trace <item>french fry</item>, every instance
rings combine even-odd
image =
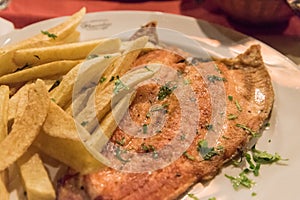
[[[6,138],[7,134],[7,130],[8,116],[9,94],[9,90],[8,86],[2,85],[0,87],[0,141],[4,140]]]
[[[81,65],[89,65],[91,70],[89,70],[95,73],[94,76],[97,72],[100,73],[105,69],[107,65],[108,65],[113,61],[115,56],[110,56],[112,57],[106,58],[101,57],[86,61],[86,62],[79,64],[70,71],[63,79],[58,87],[54,90],[50,92],[51,99],[56,102],[59,106],[63,107],[72,99],[73,89],[75,82],[77,79],[78,74],[78,70],[80,70]]]
[[[112,105],[114,106],[117,102],[121,100],[127,93],[132,91],[136,85],[143,81],[148,79],[155,75],[160,69],[161,65],[159,64],[151,64],[146,66],[148,68],[139,68],[128,73],[123,76],[118,80],[115,80],[122,86],[120,87],[115,84],[110,84],[100,93],[96,94],[96,96],[92,95],[87,104],[85,108],[76,116],[75,114],[74,118],[79,122],[84,122],[82,121],[88,122],[85,127],[90,133],[94,130],[97,125],[110,110]]]
[[[69,35],[62,40],[58,42],[57,41],[55,45],[62,44],[70,43],[79,42],[80,36],[80,32],[78,31],[73,31],[75,32],[71,32],[70,35]]]
[[[60,60],[76,60],[83,59],[87,57],[89,53],[99,45],[105,41],[105,39],[101,39],[99,40],[95,40],[83,42],[70,43],[51,46],[46,47],[30,48],[25,49],[17,50],[14,55],[14,61],[17,66],[23,66],[28,65],[33,66]]]
[[[106,79],[105,81],[97,85],[95,92],[95,100],[93,94],[88,101],[88,105],[92,105],[94,106],[89,106],[85,109],[77,116],[76,115],[76,120],[81,121],[84,119],[89,122],[86,127],[89,132],[93,131],[98,122],[96,121],[100,121],[110,109],[110,104],[114,86],[115,82],[111,81],[111,77],[115,77],[119,76],[120,77],[131,68],[133,63],[136,59],[140,53],[142,49],[146,44],[148,40],[148,37],[141,37],[129,43],[127,48],[122,56],[117,59],[112,65],[108,66],[103,75]],[[97,119],[96,120],[93,112],[96,108]],[[95,109],[94,107],[95,104]],[[77,112],[79,111],[74,111]]]
[[[71,101],[72,97],[73,87],[77,78],[81,65],[77,65],[64,76],[62,81],[61,81],[60,85],[50,92],[50,96],[60,107],[64,107],[66,105]],[[100,74],[101,70],[106,68],[106,66],[110,64],[118,54],[114,54],[107,57],[97,57],[93,59],[85,61],[82,68],[83,69],[90,67],[92,73],[95,72]],[[99,54],[110,53],[114,53],[118,51],[120,47],[120,40],[118,39],[109,39],[104,41],[95,49],[95,53]],[[94,69],[93,68],[94,65]]]
[[[64,60],[60,61],[56,61],[40,65],[13,73],[11,74],[3,75],[5,76],[0,77],[0,84],[6,84],[10,85],[15,83],[24,82],[37,79],[40,78],[53,77],[51,76],[63,75],[65,74],[78,64],[82,62],[81,60]]]
[[[51,102],[49,112],[43,127],[42,131],[36,139],[34,145],[38,147],[41,151],[50,156],[58,160],[76,170],[84,174],[100,169],[104,167],[104,165],[93,157],[87,150],[84,146],[79,136],[78,131],[83,132],[85,131],[80,124],[75,124],[74,120],[71,116],[67,114],[58,106],[53,102]]]
[[[86,145],[88,149],[92,149],[93,155],[97,156],[98,152],[101,152],[102,149],[109,140],[117,127],[119,122],[126,112],[128,108],[135,96],[135,92],[129,92],[131,93],[127,94],[114,106],[113,111],[110,111],[103,119],[100,124],[94,132],[91,137],[89,137],[85,144]]]
[[[0,161],[0,171],[4,170],[12,164],[20,157],[22,156],[33,142],[39,133],[42,126],[46,118],[48,110],[50,100],[44,84],[41,80],[37,80],[29,89],[27,95],[28,99],[25,106],[19,107],[22,104],[18,104],[18,110],[17,108],[16,114],[12,128],[9,134],[0,144]]]
[[[35,153],[34,155],[30,155],[30,156],[25,155],[17,162],[19,167],[23,182],[25,190],[26,190],[27,198],[29,200],[55,200],[56,196],[55,191],[47,172],[43,164],[43,162],[40,158],[39,154]]]
[[[0,85],[0,142],[2,142],[7,136],[7,132],[8,114],[8,110],[9,92],[9,88],[6,86],[2,85],[1,87]],[[8,175],[6,170],[1,172],[0,173],[0,189],[1,199],[6,200],[10,199],[9,198],[9,191],[8,193],[7,188],[8,181],[7,179]]]
[[[9,124],[13,124],[15,118],[17,113],[18,108],[19,106],[19,113],[21,109],[20,109],[21,107],[25,108],[25,104],[29,103],[28,102],[28,98],[27,95],[29,90],[32,86],[31,84],[27,84],[25,85],[9,99],[9,103],[8,118],[8,122]]]
[[[54,34],[57,37],[54,39],[46,34],[40,33],[32,37],[18,43],[7,46],[0,49],[0,76],[16,71],[18,67],[14,62],[13,59],[15,51],[20,49],[37,47],[50,46],[59,43],[65,39],[74,32],[85,14],[86,10],[87,9],[83,8],[76,13],[60,24],[48,30],[48,33]]]
[[[127,44],[123,54],[122,55],[116,62],[109,66],[105,71],[103,75],[103,76],[107,79],[97,86],[97,91],[101,91],[102,90],[109,84],[111,84],[110,79],[112,77],[121,76],[131,68],[133,63],[136,59],[140,53],[142,48],[144,48],[148,41],[148,37],[144,36],[146,37],[142,37],[130,42]]]

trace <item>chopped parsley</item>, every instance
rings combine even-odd
[[[212,124],[208,124],[204,127],[209,131],[213,130],[213,125]]]
[[[235,104],[237,109],[238,109],[239,112],[242,112],[242,109],[238,101],[239,100],[235,100]]]
[[[99,81],[99,83],[101,83],[105,82],[107,78],[105,77],[101,77]]]
[[[208,144],[206,140],[201,140],[198,142],[198,146],[197,149],[199,153],[200,153],[204,160],[209,160],[213,157],[220,154],[223,150],[223,147],[219,146],[215,148],[213,147],[208,147]]]
[[[52,33],[50,33],[47,31],[43,31],[42,29],[41,33],[48,36],[49,38],[56,39],[57,37],[58,36]]]
[[[228,98],[229,101],[233,101],[233,96],[229,95]]]
[[[100,56],[96,54],[95,54],[91,54],[87,56],[87,60],[88,60],[95,58]]]
[[[251,195],[252,196],[256,196],[258,194],[256,192],[252,192]]]
[[[248,152],[243,154],[237,166],[243,161],[243,157],[246,161],[247,165],[246,164],[247,167],[243,169],[243,171],[236,177],[230,176],[226,174],[225,175],[226,177],[230,179],[232,183],[234,188],[237,189],[241,186],[243,186],[247,188],[251,188],[253,184],[256,184],[246,176],[249,173],[253,173],[254,177],[259,175],[260,166],[263,164],[269,164],[283,160],[279,154],[275,153],[274,155],[270,154],[265,151],[261,151],[256,149],[255,146]]]
[[[147,145],[144,143],[141,144],[141,149],[145,152],[147,153],[152,152],[153,153],[152,156],[155,160],[156,159],[158,158],[158,153],[155,148],[155,147],[151,145]]]
[[[122,158],[122,154],[126,152],[126,150],[123,150],[123,151],[119,148],[121,147],[117,147],[115,151],[116,155],[115,155],[117,159],[124,163],[129,162],[131,161],[128,159],[126,159]]]
[[[107,59],[112,57],[113,56],[107,55],[105,55],[104,58]]]
[[[176,85],[171,87],[170,84],[171,83],[168,83],[160,87],[160,89],[158,95],[158,100],[162,100],[164,99],[172,93],[177,87]]]
[[[146,65],[145,64],[144,68],[149,71],[153,72],[153,70],[152,70]]]
[[[275,155],[265,152],[267,151],[261,151],[254,148],[252,148],[253,158],[255,162],[262,164],[271,164],[277,162],[281,160],[288,160],[286,159],[282,159],[280,155],[277,153],[273,154]]]
[[[115,82],[115,86],[113,91],[115,95],[116,94],[120,92],[120,90],[124,89],[129,90],[129,87],[126,85],[117,77],[117,80]]]
[[[180,135],[180,140],[183,141],[186,139],[186,135],[185,134],[181,134],[183,135]]]
[[[88,121],[82,121],[81,124],[83,127],[87,125],[88,123]]]
[[[194,161],[195,159],[195,157],[191,155],[186,151],[182,154],[188,159]]]
[[[190,84],[190,80],[188,79],[184,79],[184,85],[189,85]]]
[[[164,112],[167,112],[166,108],[170,105],[168,104],[164,104],[160,106],[158,106],[151,108],[151,112],[154,112],[164,110]]]
[[[225,174],[225,178],[226,176],[231,182],[235,190],[239,189],[242,185],[243,186],[247,188],[251,188],[255,183],[253,180],[249,179],[245,172],[241,172],[238,176],[232,176]]]
[[[121,137],[123,138],[120,140],[116,140],[116,143],[122,146],[124,146],[125,142],[125,137]]]
[[[229,114],[227,117],[228,120],[233,120],[238,118],[238,116],[234,114]]]
[[[237,127],[241,128],[252,135],[253,137],[257,137],[258,135],[258,133],[245,125],[241,124],[236,124]]]
[[[148,130],[148,125],[147,124],[143,124],[142,129],[144,134],[147,134]]]
[[[155,151],[155,147],[152,145],[147,145],[144,143],[142,143],[141,146],[141,148],[143,151],[148,153],[149,152],[154,152]]]
[[[208,75],[207,77],[208,81],[213,82],[211,83],[215,83],[217,81],[225,81],[227,80],[223,77],[221,77],[214,75]]]
[[[258,176],[259,174],[260,165],[262,164],[258,163],[252,162],[252,158],[250,154],[248,153],[246,153],[245,156],[245,158],[248,164],[249,164],[249,168],[247,168],[243,171],[247,173],[251,171],[252,171],[255,176]]]
[[[216,197],[212,197],[207,200],[216,200]]]
[[[194,200],[199,200],[199,198],[194,195],[195,194],[189,193],[187,196]]]
[[[55,98],[51,98],[52,101],[55,102],[56,102]]]

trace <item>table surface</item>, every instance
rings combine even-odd
[[[257,27],[240,24],[229,19],[213,2],[213,0],[206,1],[196,0],[155,0],[157,1],[135,0],[106,1],[98,0],[62,0],[58,1],[48,0],[11,0],[8,8],[4,10],[0,11],[0,17],[1,17],[10,21],[14,24],[15,28],[21,28],[33,23],[55,17],[70,15],[84,6],[87,8],[87,12],[94,12],[116,10],[131,10],[154,11],[158,11],[189,16],[225,26],[256,38],[266,43],[289,57],[300,65],[300,17],[293,15],[287,22],[270,26],[265,26]]]

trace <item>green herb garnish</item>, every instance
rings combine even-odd
[[[147,134],[148,130],[148,125],[147,124],[143,124],[142,129],[144,134]]]
[[[253,156],[254,161],[261,164],[271,164],[277,162],[281,160],[288,160],[286,159],[282,159],[280,155],[277,153],[273,154],[275,155],[265,152],[267,151],[261,151],[254,148],[252,148]]]
[[[182,154],[188,159],[194,161],[195,159],[196,158],[191,155],[186,151]]]
[[[233,120],[238,118],[238,116],[234,114],[229,114],[227,117],[228,120]]]
[[[206,140],[201,140],[198,142],[198,146],[197,149],[199,153],[200,153],[204,160],[209,160],[213,157],[220,154],[223,150],[223,147],[219,146],[215,148],[213,147],[208,147],[208,144]]]
[[[183,135],[180,135],[180,140],[183,141],[186,139],[186,135],[185,134],[181,134]]]
[[[199,198],[194,195],[195,194],[189,193],[187,196],[194,200],[199,200]]]
[[[105,82],[107,78],[105,77],[101,77],[99,81],[99,83],[101,83]]]
[[[164,104],[160,106],[158,106],[151,108],[151,112],[154,112],[164,110],[164,112],[167,112],[166,108],[170,105],[168,104]]]
[[[213,82],[211,83],[215,83],[217,81],[225,81],[227,80],[223,77],[221,77],[214,75],[208,75],[207,77],[208,81]]]
[[[249,164],[249,168],[248,168],[244,170],[245,172],[252,171],[255,176],[258,176],[259,175],[260,163],[256,163],[252,162],[252,159],[250,154],[248,153],[246,153],[245,156],[245,158],[248,164]]]
[[[125,137],[121,137],[123,138],[120,140],[116,140],[116,143],[122,146],[124,146],[125,142]]]
[[[154,70],[152,70],[146,65],[143,67],[148,71],[154,72],[152,71]]]
[[[127,160],[123,158],[122,159],[122,154],[126,152],[126,150],[123,150],[123,151],[119,148],[121,147],[117,147],[115,152],[116,154],[116,158],[119,160],[124,163],[129,162],[130,162],[130,159],[127,159]]]
[[[213,125],[212,124],[208,124],[204,127],[209,131],[213,130]]]
[[[241,128],[252,135],[253,137],[257,137],[258,135],[258,133],[245,125],[241,124],[236,124],[237,127]]]
[[[155,151],[155,147],[151,145],[147,145],[144,143],[142,143],[141,146],[142,150],[148,153],[148,152],[152,152]]]
[[[190,80],[188,79],[184,79],[184,85],[189,85],[190,84]]]
[[[235,100],[235,104],[239,112],[242,112],[242,109],[238,101],[239,100]]]
[[[81,124],[83,127],[87,125],[88,123],[88,121],[82,121]]]
[[[124,89],[129,90],[129,87],[126,85],[117,77],[117,80],[115,82],[115,86],[113,91],[115,95],[116,94],[120,92],[120,90]]]
[[[56,39],[57,37],[58,36],[52,33],[50,33],[47,31],[43,31],[42,29],[41,33],[48,36],[49,38]]]
[[[233,96],[230,96],[229,94],[228,99],[229,101],[233,101]]]
[[[158,94],[158,100],[162,100],[164,99],[172,93],[177,87],[178,86],[174,86],[172,87],[171,88],[170,83],[168,83],[163,86],[161,86]]]
[[[247,188],[251,188],[255,183],[255,182],[248,178],[245,172],[242,172],[237,176],[236,177],[225,174],[225,178],[226,176],[231,182],[235,190],[239,189],[241,185],[242,186],[243,186]]]
[[[89,60],[93,59],[94,58],[99,57],[99,55],[95,54],[91,54],[89,55],[88,55],[86,59]]]

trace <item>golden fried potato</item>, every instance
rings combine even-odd
[[[9,88],[6,86],[2,85],[1,87],[0,85],[0,142],[1,142],[7,137],[7,133],[8,115],[8,110],[9,92]],[[5,170],[1,172],[0,173],[0,189],[1,199],[6,200],[10,199],[9,198],[9,193],[7,190],[8,178],[7,180],[8,175],[6,170]]]
[[[38,147],[41,151],[50,156],[58,160],[76,170],[82,173],[88,173],[99,169],[104,167],[104,165],[93,157],[87,150],[84,146],[79,136],[78,131],[84,132],[85,131],[80,124],[76,124],[74,120],[71,116],[67,114],[58,106],[53,102],[51,102],[50,107],[47,118],[43,126],[42,131],[36,139],[34,145]]]
[[[39,78],[43,78],[55,76],[60,75],[64,75],[68,72],[74,67],[78,64],[82,62],[81,60],[63,60],[59,61],[56,61],[40,65],[30,68],[15,72],[15,73],[8,74],[1,77],[0,78],[0,84],[5,84],[9,85],[22,82],[26,82],[31,80],[35,80]]]
[[[28,99],[26,104],[22,106],[22,102],[20,100],[19,102],[15,117],[14,122],[12,129],[9,134],[0,144],[0,161],[0,171],[4,170],[12,164],[20,157],[24,154],[39,133],[42,126],[46,118],[50,102],[48,94],[46,90],[45,85],[41,80],[37,80],[36,83],[32,84],[28,91],[27,95]]]
[[[55,200],[56,196],[55,191],[47,172],[39,155],[39,154],[35,153],[34,155],[28,155],[30,156],[25,155],[17,162],[19,167],[21,176],[23,181],[25,192],[26,190],[27,198],[29,200]]]
[[[33,66],[60,60],[76,60],[85,59],[92,51],[94,49],[99,45],[105,41],[105,39],[98,40],[94,40],[82,42],[70,43],[51,46],[43,47],[29,48],[17,50],[14,55],[14,61],[17,66],[24,66],[26,65]]]
[[[13,60],[16,49],[17,50],[28,48],[39,47],[50,46],[61,43],[61,41],[65,40],[70,35],[75,32],[77,27],[81,21],[86,12],[86,8],[82,8],[82,9],[73,15],[63,22],[56,26],[34,36],[23,41],[0,48],[0,76],[13,72],[17,70],[19,66],[16,65]]]

